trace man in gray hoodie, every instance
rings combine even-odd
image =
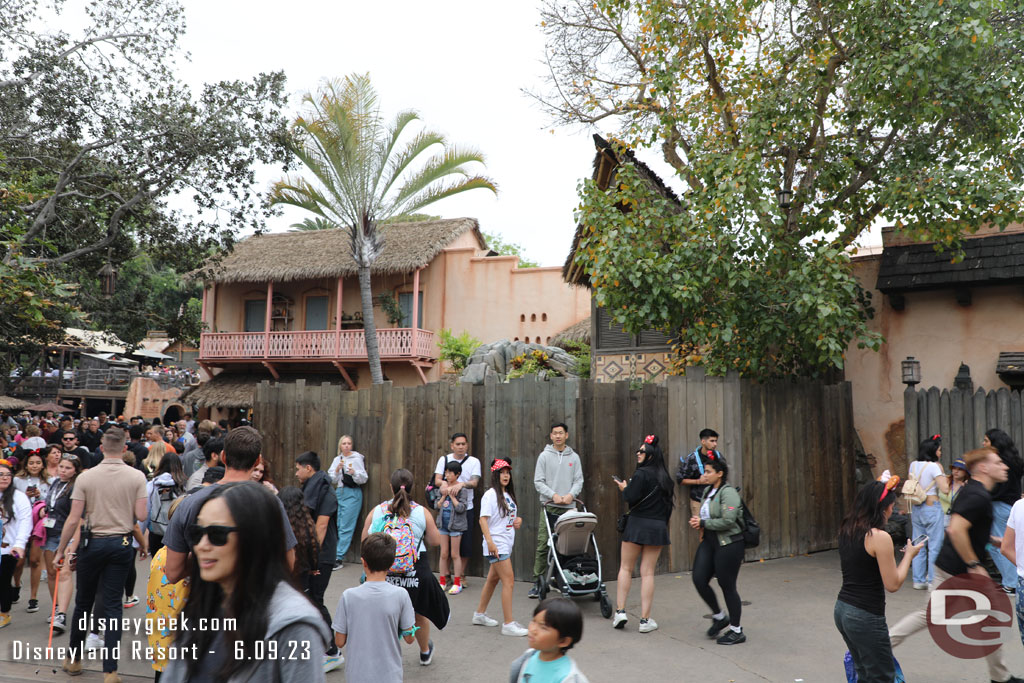
[[[542,515],[547,514],[552,521],[568,510],[575,509],[575,500],[582,490],[584,480],[580,457],[566,442],[568,435],[568,427],[563,423],[556,423],[551,426],[550,437],[551,443],[539,454],[535,468],[534,484],[540,498]],[[528,598],[539,598],[540,587],[548,568],[548,534],[543,515],[539,521],[534,571],[535,584],[528,594]]]

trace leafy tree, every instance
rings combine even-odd
[[[441,329],[439,334],[440,360],[450,362],[454,370],[461,371],[465,368],[473,351],[481,345],[481,341],[473,337],[467,330],[456,336],[450,329]]]
[[[481,232],[489,248],[501,255],[511,255],[519,257],[519,268],[529,268],[538,267],[539,263],[526,258],[524,254],[524,249],[520,244],[512,242],[506,242],[502,236],[498,233]]]
[[[877,349],[880,339],[865,328],[870,309],[851,275],[847,249],[877,220],[888,219],[909,236],[956,249],[964,234],[986,224],[1002,226],[1021,218],[1022,139],[1019,134],[1024,105],[1024,13],[998,0],[953,0],[919,3],[896,3],[862,0],[825,6],[815,0],[724,2],[720,0],[548,0],[542,15],[553,88],[537,96],[563,124],[615,123],[625,148],[654,147],[674,169],[686,189],[678,206],[651,196],[627,163],[606,196],[587,181],[581,187],[580,221],[594,229],[578,251],[578,261],[589,274],[598,301],[632,332],[651,324],[681,338],[683,355],[715,372],[735,367],[751,375],[814,374],[843,363],[843,353],[851,342]]]
[[[311,177],[289,176],[274,184],[272,202],[300,207],[314,214],[294,227],[301,229],[347,229],[351,238],[351,255],[358,269],[367,352],[372,382],[383,383],[373,309],[371,269],[384,244],[379,224],[419,211],[442,199],[478,187],[496,192],[495,184],[485,176],[471,174],[467,165],[485,161],[479,152],[454,147],[441,133],[425,130],[402,142],[409,125],[420,119],[416,111],[402,111],[388,124],[381,116],[376,94],[367,75],[351,75],[340,81],[326,82],[320,91],[303,97],[308,112],[294,120],[289,147]],[[440,149],[424,160],[423,156],[436,145]]]
[[[239,228],[261,229],[269,206],[253,188],[255,164],[285,161],[285,121],[279,111],[285,102],[283,73],[262,74],[250,80],[209,84],[194,94],[173,73],[184,28],[183,9],[176,0],[101,0],[53,3],[52,8],[34,0],[0,0],[0,190],[18,199],[0,204],[0,260],[6,269],[30,268],[49,279],[48,298],[59,291],[59,280],[86,283],[107,260],[117,265],[144,251],[185,271],[200,264],[212,248],[229,245]],[[60,30],[64,9],[82,11],[85,26],[75,31]],[[172,209],[168,199],[179,196]]]

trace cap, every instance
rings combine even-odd
[[[952,468],[958,468],[967,471],[968,469],[964,460],[962,459],[956,459],[951,465]]]

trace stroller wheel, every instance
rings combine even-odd
[[[602,590],[595,592],[594,599],[599,602],[603,599],[607,599],[606,593]]]
[[[606,619],[611,617],[613,612],[612,606],[609,599],[607,595],[603,593],[599,595],[601,615]]]

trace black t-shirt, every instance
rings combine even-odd
[[[328,516],[328,522],[327,529],[320,549],[319,564],[335,564],[338,538],[337,517],[338,505],[336,496],[332,488],[321,485],[316,487],[319,493],[315,508],[309,507],[314,524],[319,516]],[[308,486],[319,484],[314,479],[310,479],[303,485],[304,489]]]
[[[968,532],[972,549],[979,559],[983,557],[991,532],[993,517],[990,492],[977,480],[968,480],[954,499],[951,509],[951,514],[958,514],[972,524]],[[953,547],[950,536],[946,534],[939,554],[935,563],[937,567],[953,576],[967,572],[966,564]]]
[[[103,434],[101,431],[92,432],[88,430],[82,433],[79,439],[80,444],[90,451],[94,451],[99,448]]]
[[[1018,455],[1016,458],[1007,457],[1003,454],[999,454],[1001,458],[1008,467],[1008,478],[1006,482],[996,484],[991,493],[991,497],[993,501],[1003,502],[1012,505],[1021,498],[1022,489],[1021,482],[1022,475],[1024,475],[1024,464]]]

